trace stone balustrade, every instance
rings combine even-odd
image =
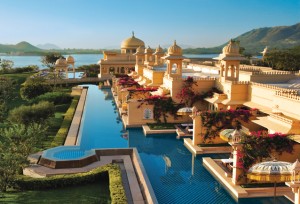
[[[209,77],[205,78],[201,77],[194,77],[196,76],[192,77],[194,81],[214,81],[218,78],[213,77]],[[185,79],[180,76],[171,76],[173,77],[169,77],[172,78],[173,81],[180,81]]]
[[[277,75],[295,75],[295,74],[294,72],[280,71],[271,71],[265,72],[259,71],[261,72],[253,72],[252,75],[266,75],[270,76]]]
[[[266,67],[260,66],[249,65],[241,64],[240,66],[240,70],[245,69],[246,70],[247,69],[251,70],[255,70],[259,71],[263,69],[272,69],[270,67]]]
[[[251,85],[262,87],[272,89],[277,91],[288,92],[296,92],[294,91],[298,92],[297,91],[293,89],[283,88],[282,88],[275,86],[267,84],[258,83],[256,82],[250,82]]]
[[[297,100],[295,101],[300,101],[300,96],[298,94],[297,90],[294,90],[290,92],[280,91],[276,91],[275,94],[277,96],[283,97],[288,99]]]

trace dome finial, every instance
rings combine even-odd
[[[134,31],[132,31],[132,37],[136,37],[134,35]]]
[[[176,40],[174,40],[174,45],[176,45]]]

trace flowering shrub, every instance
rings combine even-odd
[[[202,123],[202,126],[208,128],[203,136],[205,141],[208,139],[214,138],[219,135],[219,132],[223,129],[232,128],[241,129],[240,119],[241,120],[247,122],[249,121],[250,114],[251,115],[249,110],[237,109],[239,110],[233,110],[211,111],[201,111],[195,114],[202,116],[201,117]]]
[[[255,132],[251,132],[250,136],[243,138],[243,145],[242,152],[243,156],[241,159],[241,161],[245,170],[249,169],[252,165],[258,161],[262,161],[263,157],[264,158],[272,157],[272,152],[274,151],[280,155],[284,152],[287,152],[292,153],[293,151],[293,145],[296,143],[290,139],[287,134],[278,133],[270,134],[266,134],[266,131],[259,131]]]
[[[152,95],[154,96],[149,96],[148,98],[141,100],[141,104],[137,107],[140,108],[144,103],[153,105],[153,116],[154,120],[158,123],[161,123],[161,117],[163,117],[164,123],[167,123],[168,113],[174,117],[175,120],[177,116],[177,111],[181,105],[180,104],[178,105],[175,104],[171,97],[167,97],[156,95]]]
[[[157,91],[157,88],[150,87],[142,88],[144,87],[140,87],[138,88],[134,88],[136,89],[132,88],[128,89],[128,91],[142,91],[146,92]]]
[[[203,100],[204,98],[211,97],[213,96],[213,92],[222,93],[217,88],[213,88],[209,91],[205,93],[195,93],[193,90],[193,85],[196,86],[197,86],[197,84],[192,77],[189,76],[184,82],[182,87],[178,95],[177,94],[177,98],[181,99],[181,103],[184,103],[186,106],[191,107],[195,102]]]

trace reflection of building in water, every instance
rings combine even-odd
[[[113,73],[122,74],[126,74],[130,72],[132,70],[134,70],[136,59],[134,55],[132,54],[136,53],[136,51],[139,46],[144,47],[145,45],[143,41],[139,39],[134,36],[133,32],[131,37],[124,40],[121,44],[121,53],[116,52],[112,51],[103,51],[103,59],[101,59],[98,63],[100,66],[100,74],[97,76],[100,78],[111,78],[111,74]]]
[[[107,91],[103,90],[104,96],[105,96],[105,100],[112,100],[113,99],[112,94],[112,92],[111,91]]]

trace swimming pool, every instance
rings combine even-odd
[[[90,84],[86,101],[86,106],[83,114],[82,123],[79,134],[79,150],[86,152],[94,148],[111,148],[136,147],[138,151],[158,201],[160,204],[189,203],[237,203],[210,174],[202,165],[202,156],[193,157],[191,153],[184,147],[183,141],[177,139],[175,134],[162,135],[160,134],[145,137],[141,128],[133,128],[125,131],[116,109],[115,104],[111,99],[107,100],[107,95],[110,90],[99,90],[97,86],[91,85]],[[61,153],[55,156],[62,159],[74,159],[76,154]],[[271,199],[260,199],[250,200],[254,203],[270,203]],[[221,158],[221,155],[209,155],[210,157]],[[249,200],[245,199],[238,203],[249,203]],[[277,201],[280,203],[287,203],[287,199],[281,198],[283,202]],[[222,157],[228,158],[227,154]]]

